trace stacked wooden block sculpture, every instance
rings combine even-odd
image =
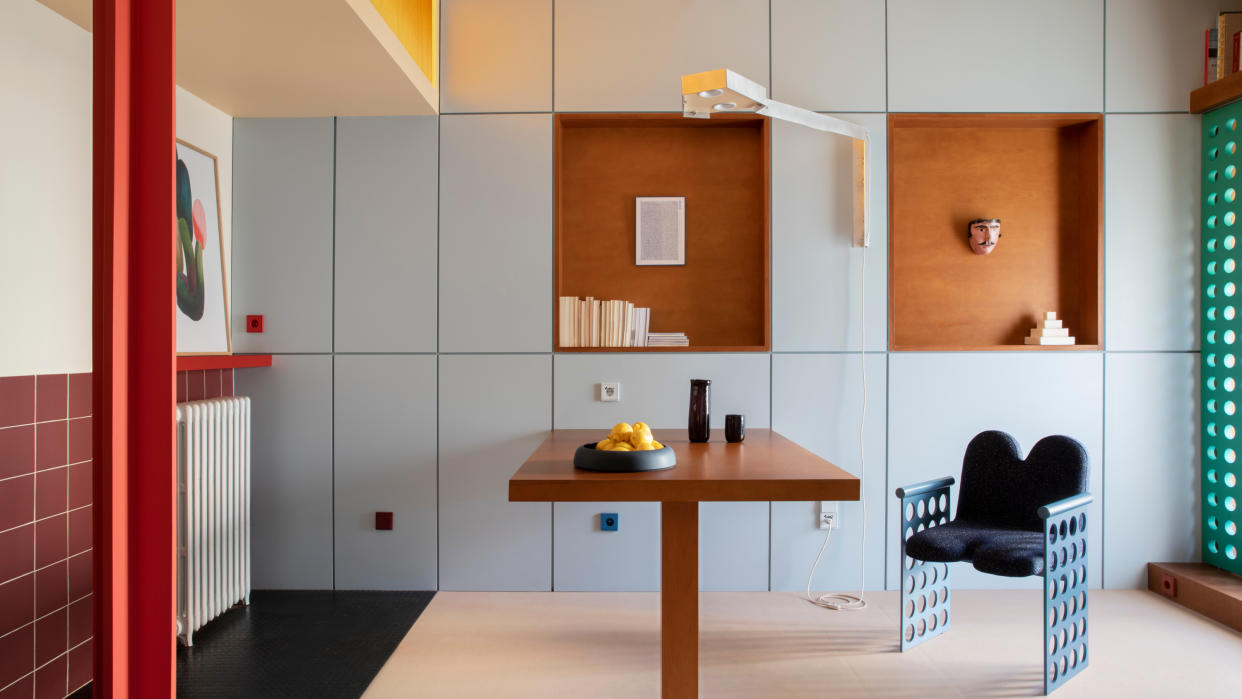
[[[1062,321],[1056,319],[1056,312],[1047,311],[1041,325],[1031,330],[1030,335],[1024,339],[1026,345],[1075,345],[1075,338],[1068,335],[1068,329],[1062,327]]]

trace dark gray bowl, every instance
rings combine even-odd
[[[673,467],[676,462],[675,453],[671,448],[666,446],[660,449],[644,451],[616,452],[596,450],[594,442],[577,447],[573,461],[575,468],[603,472],[638,472],[668,469]]]

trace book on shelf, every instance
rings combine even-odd
[[[1223,12],[1218,15],[1216,35],[1217,43],[1216,79],[1222,78],[1237,71],[1237,62],[1234,39],[1235,35],[1242,31],[1242,12],[1236,11]]]
[[[1218,30],[1214,28],[1205,31],[1204,52],[1204,71],[1203,84],[1206,85],[1213,81],[1216,77],[1218,56]]]
[[[689,347],[689,342],[688,338],[683,332],[671,332],[669,333],[648,333],[647,347]]]
[[[558,299],[558,346],[563,347],[645,347],[651,309],[635,307],[633,303],[622,300],[603,300],[592,297],[582,298],[563,296]]]

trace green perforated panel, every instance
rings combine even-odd
[[[1203,561],[1242,575],[1242,538],[1237,531],[1242,524],[1242,513],[1238,509],[1242,494],[1238,481],[1242,476],[1242,441],[1238,440],[1242,429],[1242,341],[1242,296],[1238,293],[1242,278],[1238,268],[1242,258],[1242,227],[1237,218],[1242,215],[1242,202],[1236,201],[1242,188],[1242,156],[1237,145],[1242,142],[1242,102],[1236,102],[1205,114],[1202,123],[1202,179],[1201,332],[1201,431],[1202,555]]]

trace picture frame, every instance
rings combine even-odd
[[[178,138],[175,146],[176,214],[174,225],[174,242],[176,249],[176,349],[178,355],[231,355],[231,335],[221,219],[217,156]]]
[[[665,196],[661,197],[635,197],[635,266],[685,266],[685,196]]]

